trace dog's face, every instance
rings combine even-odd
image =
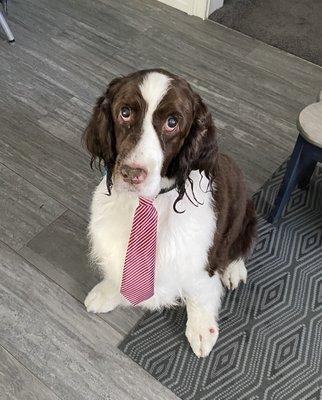
[[[214,128],[210,114],[198,95],[194,93],[188,83],[184,80],[163,70],[149,70],[137,72],[126,77],[116,79],[111,82],[104,95],[99,98],[93,112],[91,120],[86,130],[84,138],[88,149],[92,155],[92,162],[97,158],[108,167],[109,174],[107,182],[111,189],[112,182],[116,191],[133,191],[145,197],[156,197],[161,190],[175,184],[180,195],[180,190],[184,192],[183,185],[192,169],[209,170],[213,167],[216,157],[217,146]]]

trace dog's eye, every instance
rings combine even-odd
[[[172,131],[177,127],[178,123],[178,119],[174,116],[169,116],[166,122],[165,127],[166,131]]]
[[[130,119],[131,115],[131,111],[130,107],[126,106],[125,106],[121,108],[120,115],[124,121],[128,121]]]

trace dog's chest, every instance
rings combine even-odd
[[[157,250],[155,277],[155,294],[152,299],[148,300],[145,305],[152,308],[173,304],[177,297],[181,297],[186,286],[194,279],[198,279],[198,274],[203,274],[206,266],[208,249],[212,243],[216,224],[213,208],[210,200],[202,191],[204,204],[197,207],[190,203],[189,199],[183,199],[178,205],[178,210],[186,210],[182,215],[173,211],[173,203],[177,194],[173,191],[159,196],[154,203],[158,213]],[[120,285],[125,257],[132,225],[134,213],[138,203],[137,197],[126,194],[114,194],[110,197],[104,196],[104,183],[102,182],[97,189],[93,199],[90,227],[90,233],[94,255],[98,259],[99,263],[104,264],[104,269],[116,285]]]

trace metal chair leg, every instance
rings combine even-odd
[[[7,23],[5,18],[2,12],[0,10],[0,25],[3,29],[7,37],[9,42],[11,43],[15,41],[15,39],[11,30],[8,24]]]
[[[8,39],[9,43],[13,43],[15,40],[15,39],[11,30],[5,18],[6,13],[7,15],[8,5],[8,0],[0,0],[0,5],[2,4],[3,9],[4,11],[4,15],[0,10],[0,25],[3,29]]]

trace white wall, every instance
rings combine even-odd
[[[212,12],[221,7],[222,7],[224,0],[159,0],[159,1],[187,13],[187,14],[197,16],[205,20]]]
[[[224,0],[210,0],[209,8],[208,10],[209,12],[207,16],[208,16],[216,10],[222,7],[224,3]]]

